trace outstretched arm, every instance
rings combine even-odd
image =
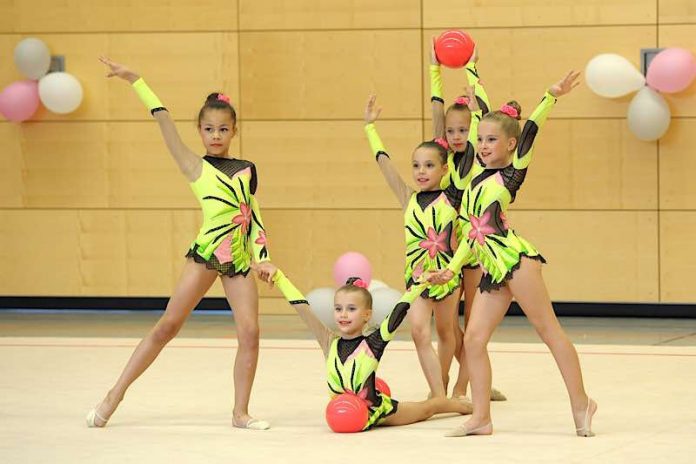
[[[118,77],[127,81],[131,84],[136,93],[157,121],[168,149],[181,171],[190,182],[194,182],[201,175],[202,165],[202,159],[187,147],[180,138],[173,120],[168,112],[159,99],[140,76],[123,65],[115,62],[103,56],[99,58],[102,63],[109,67],[110,71],[106,77]]]
[[[414,190],[407,186],[393,165],[374,124],[382,109],[375,106],[376,96],[371,95],[367,105],[365,116],[366,125],[365,130],[373,155],[375,156],[383,176],[401,204],[403,210],[406,206]]]
[[[385,318],[381,323],[379,329],[379,334],[383,341],[388,341],[392,340],[396,331],[405,318],[410,307],[413,302],[423,291],[429,284],[426,282],[422,282],[414,285],[404,293],[399,301],[389,314]]]
[[[433,37],[431,47],[431,60],[429,68],[431,91],[432,122],[433,138],[445,138],[445,116],[443,90],[441,75],[441,68],[435,52],[435,37]]]
[[[305,297],[292,283],[284,274],[280,269],[268,262],[265,262],[259,265],[253,265],[254,270],[258,272],[260,277],[264,280],[270,281],[275,284],[284,296],[293,307],[309,329],[314,335],[325,357],[327,356],[331,342],[335,336],[313,313]]]
[[[527,168],[531,162],[533,151],[535,141],[539,130],[543,125],[559,97],[568,93],[578,85],[579,72],[570,71],[565,77],[548,89],[541,101],[524,125],[518,144],[513,156],[513,166],[519,170]]]

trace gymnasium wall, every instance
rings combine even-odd
[[[220,90],[230,94],[240,113],[240,133],[230,150],[257,163],[260,185],[258,196],[268,231],[271,256],[305,290],[331,284],[331,264],[343,251],[358,250],[371,258],[375,276],[397,288],[402,288],[403,240],[400,209],[381,177],[364,139],[362,116],[368,94],[375,92],[384,110],[378,127],[395,163],[408,179],[410,152],[419,141],[430,136],[429,84],[426,71],[430,38],[448,28],[468,29],[480,46],[480,74],[495,107],[514,96],[528,115],[546,87],[572,69],[583,69],[589,59],[600,52],[620,53],[638,66],[641,47],[682,46],[696,51],[696,3],[690,0],[465,0],[314,0],[100,1],[0,0],[0,86],[21,78],[12,63],[13,47],[27,35],[43,39],[54,54],[65,55],[67,71],[79,77],[86,94],[77,112],[62,117],[41,109],[32,121],[19,125],[0,120],[0,295],[169,296],[184,262],[183,256],[199,225],[198,205],[165,149],[157,127],[124,81],[107,80],[97,56],[103,53],[143,74],[170,110],[186,143],[200,152],[194,117],[208,92]],[[549,261],[544,276],[555,301],[695,303],[690,276],[696,269],[696,184],[692,181],[696,167],[696,86],[677,96],[666,96],[674,114],[670,131],[659,143],[639,142],[627,129],[626,112],[630,98],[602,99],[582,86],[560,102],[543,129],[529,175],[510,216],[516,230],[540,248]],[[262,286],[262,312],[273,313],[289,310],[279,294]],[[455,97],[465,80],[462,71],[443,70],[447,100]],[[209,295],[223,296],[218,283]]]

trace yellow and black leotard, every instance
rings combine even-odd
[[[345,339],[336,335],[319,321],[314,315],[302,293],[297,289],[281,271],[277,271],[272,278],[285,297],[303,319],[314,334],[325,355],[326,363],[328,389],[332,397],[344,393],[356,394],[368,402],[369,416],[363,430],[367,430],[380,423],[383,419],[397,411],[398,402],[385,393],[377,390],[375,386],[376,371],[387,344],[392,340],[397,329],[405,318],[411,304],[424,288],[424,284],[413,285],[410,290],[403,295],[400,300],[375,331],[367,335],[363,335],[350,339]]]
[[[558,99],[547,91],[540,103],[525,123],[510,165],[497,169],[487,168],[480,162],[475,164],[471,182],[464,192],[459,216],[462,228],[462,234],[468,246],[459,248],[455,256],[447,267],[457,276],[462,265],[470,259],[469,254],[474,253],[484,272],[480,285],[481,291],[491,291],[504,285],[518,267],[522,256],[546,262],[534,246],[516,234],[508,224],[505,213],[515,197],[524,180],[532,157],[534,145],[538,132]]]
[[[266,244],[266,236],[261,215],[254,195],[257,187],[257,178],[255,165],[250,161],[231,158],[204,156],[200,177],[190,184],[193,191],[201,205],[203,213],[203,223],[198,235],[192,244],[186,256],[192,258],[197,262],[205,264],[207,268],[217,270],[219,274],[228,276],[247,275],[253,258],[256,262],[270,260]]]
[[[424,272],[434,271],[448,265],[460,244],[462,237],[460,224],[457,220],[462,194],[453,182],[444,189],[416,192],[406,185],[392,165],[374,124],[366,124],[365,129],[370,145],[385,178],[400,202],[404,210],[405,254],[405,278],[406,288],[410,288]],[[431,286],[423,292],[422,297],[440,301],[456,291],[460,285],[460,277],[458,276],[446,284]],[[467,162],[475,158],[473,141],[477,138],[477,124],[472,124],[473,128],[469,133],[469,139],[464,153],[456,153],[458,161]],[[480,120],[480,112],[474,112],[471,119]]]

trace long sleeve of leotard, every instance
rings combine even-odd
[[[456,276],[460,273],[463,266],[471,257],[473,253],[467,242],[466,237],[464,237],[459,244],[456,252],[452,259],[445,269],[452,271]]]
[[[478,71],[475,62],[468,62],[465,68],[468,84],[473,87],[475,96],[483,116],[490,111],[490,103],[489,98],[483,86],[480,81]]]
[[[330,343],[335,336],[332,331],[325,326],[313,313],[305,297],[292,283],[284,274],[281,270],[277,270],[272,279],[287,300],[293,307],[314,335],[326,358],[329,351]]]
[[[472,172],[476,167],[476,149],[478,141],[478,127],[482,117],[481,109],[471,112],[471,121],[469,129],[467,143],[463,151],[454,153],[452,157],[453,168],[449,175],[451,180],[446,188],[448,194],[455,197],[459,197]]]
[[[251,237],[250,236],[252,252],[255,262],[259,263],[265,261],[269,261],[271,258],[267,246],[267,238],[266,233],[258,203],[254,195],[250,195],[251,211],[252,214],[250,231]]]
[[[387,341],[392,340],[396,331],[405,318],[410,307],[413,302],[423,291],[427,287],[428,283],[419,283],[411,286],[402,296],[397,304],[381,323],[379,329],[373,333],[378,334],[382,340]]]
[[[519,170],[526,169],[529,165],[531,161],[534,145],[539,130],[546,120],[557,100],[557,98],[547,91],[539,104],[526,122],[520,136],[518,145],[513,156],[513,164],[514,168]]]
[[[373,155],[374,155],[382,173],[389,186],[401,204],[402,209],[406,207],[413,192],[411,188],[407,186],[391,162],[390,158],[385,149],[374,123],[370,123],[365,126],[365,130]]]
[[[430,64],[429,69],[431,92],[432,124],[433,138],[445,138],[445,116],[443,90],[440,68],[440,64]]]
[[[202,170],[202,161],[200,157],[189,149],[181,139],[179,135],[173,120],[160,100],[143,79],[141,77],[132,83],[132,87],[141,101],[148,109],[158,123],[163,137],[169,151],[181,171],[190,182],[194,182],[200,177]]]

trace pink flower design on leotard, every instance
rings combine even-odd
[[[228,235],[218,246],[215,250],[214,254],[220,263],[223,264],[230,262],[233,260],[231,253],[231,237]]]
[[[258,237],[255,241],[256,244],[264,246],[267,244],[267,239],[266,234],[264,230],[260,230],[258,236]]]
[[[468,235],[469,239],[475,239],[482,246],[485,242],[485,236],[495,232],[494,228],[488,224],[491,215],[489,211],[487,211],[479,218],[472,215],[469,217],[472,227]]]
[[[428,250],[429,257],[432,259],[436,257],[438,252],[443,252],[447,250],[447,244],[446,242],[447,234],[446,230],[438,234],[431,226],[427,232],[427,239],[420,242],[418,247]]]
[[[248,204],[244,203],[240,203],[239,207],[240,213],[232,219],[232,223],[241,225],[242,234],[246,234],[248,230],[252,215],[251,209]]]

